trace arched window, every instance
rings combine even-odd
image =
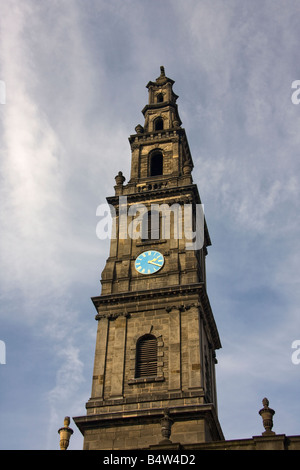
[[[146,334],[138,339],[136,346],[136,361],[135,376],[136,378],[156,376],[157,374],[157,338],[150,334]]]
[[[159,117],[155,119],[154,124],[154,129],[155,131],[162,130],[163,130],[164,125],[163,120],[161,117]]]
[[[159,152],[156,152],[151,155],[150,166],[150,176],[155,176],[162,175],[163,173],[163,157],[162,153],[158,151]]]
[[[164,98],[162,93],[159,93],[157,96],[157,103],[160,103],[164,101]]]

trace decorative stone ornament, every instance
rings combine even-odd
[[[58,432],[60,435],[60,449],[63,450],[67,450],[67,449],[69,445],[70,436],[73,434],[73,430],[69,427],[70,422],[70,418],[69,417],[65,417],[64,422],[64,427],[60,428],[58,431]]]
[[[122,171],[119,171],[117,176],[115,178],[116,184],[119,185],[123,185],[123,184],[125,181],[125,177],[123,175]]]
[[[183,168],[183,174],[186,175],[190,175],[192,170],[192,164],[188,161],[184,163]]]
[[[119,171],[117,176],[115,178],[116,183],[115,190],[115,195],[118,196],[122,195],[123,191],[123,186],[126,178],[123,175],[122,171]]]
[[[161,426],[161,432],[164,439],[165,440],[160,442],[164,442],[166,440],[170,441],[169,440],[171,433],[171,428],[174,422],[170,417],[169,409],[168,408],[164,409],[164,417],[162,418],[160,422]]]
[[[269,408],[269,400],[266,398],[262,399],[263,407],[259,412],[263,420],[263,425],[265,429],[265,431],[261,434],[266,435],[273,435],[276,433],[272,431],[273,423],[273,416],[275,413],[274,409]]]
[[[138,134],[142,134],[144,131],[144,129],[142,125],[138,124],[135,128],[136,133]]]

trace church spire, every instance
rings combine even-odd
[[[193,168],[193,163],[185,131],[181,126],[182,123],[179,115],[177,103],[178,96],[173,90],[174,80],[166,76],[164,67],[160,66],[160,76],[154,81],[149,81],[146,87],[148,90],[148,103],[142,110],[144,117],[144,127],[140,124],[135,127],[136,134],[130,136],[129,140],[132,152],[132,158],[130,184],[138,185],[145,182],[150,178],[157,177],[168,187],[192,183],[191,172]],[[158,160],[159,165],[155,165]]]
[[[158,130],[155,125],[154,120],[156,114],[160,115],[163,119],[162,128],[166,128],[170,129],[181,125],[176,102],[179,97],[174,93],[173,88],[174,81],[166,76],[164,66],[160,66],[161,73],[155,82],[149,81],[147,85],[149,96],[148,101],[148,105],[146,105],[142,111],[145,118],[145,131]]]

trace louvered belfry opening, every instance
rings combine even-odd
[[[156,337],[150,334],[148,334],[143,336],[138,340],[136,348],[136,378],[148,377],[157,375],[157,341]]]

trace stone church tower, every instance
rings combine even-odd
[[[192,214],[192,227],[196,230],[196,209],[201,203],[197,187],[192,180],[193,163],[185,131],[182,127],[176,102],[178,97],[173,90],[174,81],[167,77],[162,66],[160,76],[147,85],[149,96],[148,104],[143,108],[144,126],[138,125],[129,139],[132,154],[130,178],[127,185],[121,172],[116,176],[115,195],[107,199],[116,223],[115,235],[111,240],[110,252],[102,274],[100,295],[92,299],[97,312],[96,318],[98,325],[91,396],[86,405],[87,415],[73,418],[84,436],[84,449],[141,449],[173,442],[182,445],[224,440],[217,414],[217,402],[215,368],[216,350],[222,347],[207,293],[205,264],[210,238],[204,218],[202,225],[202,244],[191,249],[191,240],[182,228],[187,225],[188,214]]]

